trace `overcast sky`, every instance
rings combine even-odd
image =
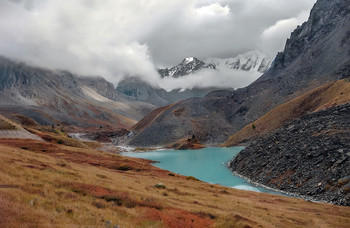
[[[159,78],[154,68],[177,65],[185,56],[195,56],[201,59],[212,57],[232,57],[244,52],[258,49],[264,52],[273,59],[277,51],[282,50],[286,40],[295,27],[306,20],[312,7],[317,0],[156,0],[0,0],[0,55],[6,56],[24,61],[34,65],[55,69],[63,69],[84,75],[100,75],[116,84],[123,76],[139,76],[154,82]]]

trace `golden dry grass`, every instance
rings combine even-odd
[[[0,130],[17,130],[21,128],[20,126],[12,121],[1,115],[0,116]]]
[[[0,227],[61,227],[84,226],[95,227],[119,225],[121,227],[347,227],[350,222],[350,208],[320,203],[309,202],[299,199],[232,189],[216,185],[209,184],[168,172],[151,166],[149,161],[145,160],[125,157],[88,148],[69,147],[64,145],[31,140],[1,139],[0,144]],[[162,183],[165,187],[160,188],[158,183]]]
[[[286,123],[307,113],[321,110],[345,103],[350,102],[350,82],[345,80],[341,80],[324,85],[306,93],[288,102],[278,106],[254,122],[247,125],[238,132],[230,137],[222,146],[233,146],[237,145],[245,140],[260,136],[273,131],[284,125]]]

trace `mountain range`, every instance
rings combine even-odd
[[[251,51],[237,56],[233,58],[210,58],[202,61],[195,57],[187,57],[179,64],[170,68],[159,69],[158,72],[163,80],[170,78],[176,79],[189,76],[202,71],[203,70],[212,70],[213,72],[222,71],[231,72],[233,77],[235,77],[234,73],[243,72],[248,72],[259,75],[265,72],[270,67],[271,62],[264,53],[257,51]],[[210,92],[223,89],[225,88],[213,87],[206,87],[202,88],[196,87],[190,89],[180,88],[174,89],[170,91],[167,91],[159,86],[155,86],[144,80],[134,77],[130,77],[121,81],[116,88],[117,92],[129,101],[140,101],[147,102],[159,107],[170,104],[193,97],[203,97]],[[228,85],[226,89],[233,90]]]
[[[215,91],[208,94],[203,98],[191,98],[154,111],[137,123],[132,129],[136,136],[128,144],[135,146],[152,146],[167,145],[183,138],[194,135],[207,145],[217,145],[226,141],[230,135],[234,134],[248,124],[253,122],[275,107],[301,95],[308,91],[324,84],[341,79],[350,74],[350,26],[348,1],[343,0],[331,1],[319,0],[315,5],[310,14],[308,21],[295,29],[287,41],[283,52],[278,53],[271,67],[259,78],[248,86],[234,91],[230,90]]]
[[[107,125],[125,128],[132,126],[138,120],[155,107],[149,103],[139,102],[128,102],[114,89],[113,85],[102,78],[94,78],[82,77],[63,71],[54,71],[30,66],[1,57],[0,60],[0,110],[4,113],[14,113],[26,116],[31,118],[40,124],[55,124],[57,123],[83,127]]]

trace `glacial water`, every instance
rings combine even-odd
[[[176,173],[183,175],[196,177],[198,179],[209,183],[218,184],[229,187],[246,190],[261,192],[265,192],[277,194],[282,194],[262,187],[255,186],[240,177],[233,174],[227,167],[227,163],[243,149],[242,147],[232,147],[230,148],[206,148],[198,150],[162,150],[139,153],[127,152],[122,155],[133,157],[148,159],[160,162],[158,163],[154,163],[155,166]]]

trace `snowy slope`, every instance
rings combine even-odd
[[[270,67],[271,63],[271,62],[265,54],[259,51],[251,51],[246,53],[238,55],[237,57],[231,58],[222,59],[218,58],[210,58],[205,60],[206,63],[209,64],[215,65],[216,69],[220,70],[227,69],[240,70],[244,71],[257,72],[263,73]]]

